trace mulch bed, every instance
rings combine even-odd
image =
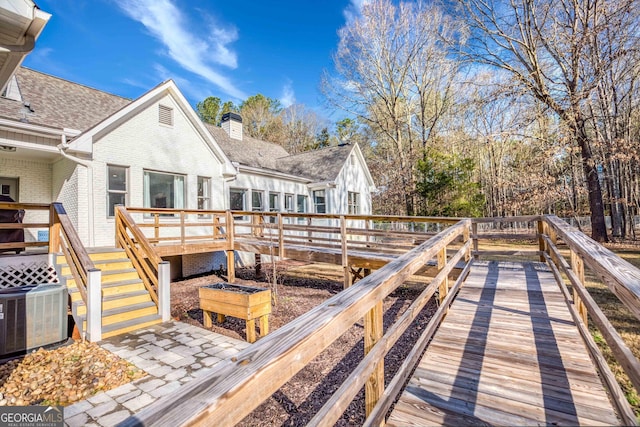
[[[359,321],[349,329],[335,342],[241,422],[240,426],[296,426],[306,424],[343,382],[363,358],[363,324]],[[298,317],[342,290],[341,270],[334,267],[304,269],[304,263],[288,261],[277,264],[276,304],[270,317],[270,329],[273,331]],[[172,315],[178,320],[203,327],[203,315],[199,308],[198,287],[224,280],[212,275],[188,279],[172,283],[171,297],[172,301]],[[389,382],[422,332],[437,307],[431,301],[385,359],[385,382]],[[424,288],[424,284],[405,284],[384,300],[384,330],[398,318]],[[361,391],[336,425],[342,426],[362,424],[365,418],[364,407],[364,392]],[[236,272],[237,283],[253,286],[271,287],[270,281],[264,278],[271,276],[270,266],[265,263],[263,276],[256,277],[253,269],[242,269]],[[224,324],[216,324],[215,319],[211,330],[234,338],[245,339],[245,321],[228,317]]]

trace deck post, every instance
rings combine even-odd
[[[50,225],[49,228],[49,245],[48,252],[51,254],[60,252],[60,240],[61,226],[60,222],[56,220],[56,215],[55,204],[51,204],[49,211],[49,221]]]
[[[540,250],[539,261],[544,263],[546,259],[543,252],[547,251],[546,250],[546,243],[543,236],[545,233],[545,224],[543,220],[538,220],[537,223],[538,234],[539,252]]]
[[[101,341],[102,327],[102,303],[101,280],[101,270],[97,269],[90,269],[87,273],[87,287],[86,330],[88,337],[88,341],[95,342]]]
[[[213,239],[216,240],[219,238],[220,232],[220,218],[216,215],[214,213],[213,224]]]
[[[439,300],[440,304],[444,300],[448,293],[449,287],[449,282],[448,277],[445,277],[442,282],[439,286]],[[443,247],[437,254],[437,266],[438,270],[442,270],[446,266],[447,258],[446,254],[447,248]]]
[[[466,225],[463,232],[463,244],[466,244],[467,242],[470,238],[470,228]],[[464,260],[468,262],[470,260],[471,256],[471,248],[470,245],[468,249],[465,253],[464,256]]]
[[[159,233],[160,225],[159,216],[158,212],[153,214],[154,218],[154,237],[156,240],[156,242],[158,242],[160,237],[160,231]]]
[[[180,211],[180,233],[181,245],[185,246],[185,231],[186,233],[185,226],[185,213],[184,211]]]
[[[571,250],[571,267],[574,272],[578,278],[581,284],[584,285],[585,283],[584,262],[577,253]],[[585,325],[588,325],[588,313],[586,307],[578,294],[576,289],[573,290],[574,305],[576,306],[577,310]]]
[[[170,262],[164,261],[158,264],[158,310],[163,322],[169,321],[171,316],[170,293]]]
[[[364,351],[365,355],[369,353],[374,346],[383,336],[383,304],[380,300],[364,317]],[[375,367],[373,372],[365,384],[365,408],[367,417],[371,413],[384,392],[384,358],[381,358]]]
[[[278,255],[281,261],[284,257],[284,226],[282,214],[280,212],[277,214],[278,230]]]
[[[340,216],[341,242],[342,262],[344,282],[344,289],[349,288],[352,284],[352,277],[350,273],[350,269],[348,263],[347,245],[346,236],[346,220],[344,216]]]
[[[226,218],[225,218],[227,234],[227,244],[228,244],[226,252],[227,258],[227,281],[231,283],[231,282],[235,281],[235,265],[234,242],[234,221],[232,216],[231,211],[227,210],[226,213]]]
[[[553,246],[557,246],[557,234],[553,227],[552,227],[548,225],[548,229],[549,237],[551,241]],[[551,258],[556,265],[559,265],[559,261],[555,255],[555,251],[551,250],[551,248],[549,248],[549,253],[551,257]]]
[[[479,257],[478,252],[478,246],[479,248],[478,241],[478,225],[475,221],[472,224],[472,230],[473,250],[473,256],[474,260],[478,260]]]

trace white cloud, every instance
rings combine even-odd
[[[287,81],[283,87],[281,96],[280,101],[283,107],[287,108],[295,103],[296,99],[295,100],[295,95],[291,81]]]
[[[174,4],[171,0],[115,0],[119,7],[131,18],[142,23],[153,36],[160,40],[167,50],[166,54],[183,68],[198,75],[217,86],[225,93],[235,98],[242,99],[246,98],[246,94],[235,86],[229,79],[218,71],[214,65],[225,66],[233,69],[237,67],[237,57],[235,52],[229,49],[227,45],[237,39],[237,32],[234,28],[228,29],[218,25],[208,29],[208,33],[213,36],[205,40],[200,33],[192,32],[184,15]]]
[[[347,22],[348,23],[352,21],[361,15],[362,9],[364,5],[369,4],[372,0],[351,0],[349,5],[343,10],[343,14]]]

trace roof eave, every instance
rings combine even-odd
[[[264,176],[272,177],[276,177],[293,181],[299,182],[305,184],[309,184],[312,180],[308,178],[302,177],[281,172],[270,169],[261,168],[244,165],[240,164],[238,168],[240,172],[246,172]]]

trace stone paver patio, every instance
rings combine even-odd
[[[81,426],[113,426],[139,411],[157,399],[177,389],[183,384],[210,371],[221,361],[233,356],[251,344],[221,335],[189,324],[178,322],[166,323],[104,340],[99,345],[147,372],[148,376],[108,391],[97,394],[87,399],[64,408],[65,423],[70,427]]]

